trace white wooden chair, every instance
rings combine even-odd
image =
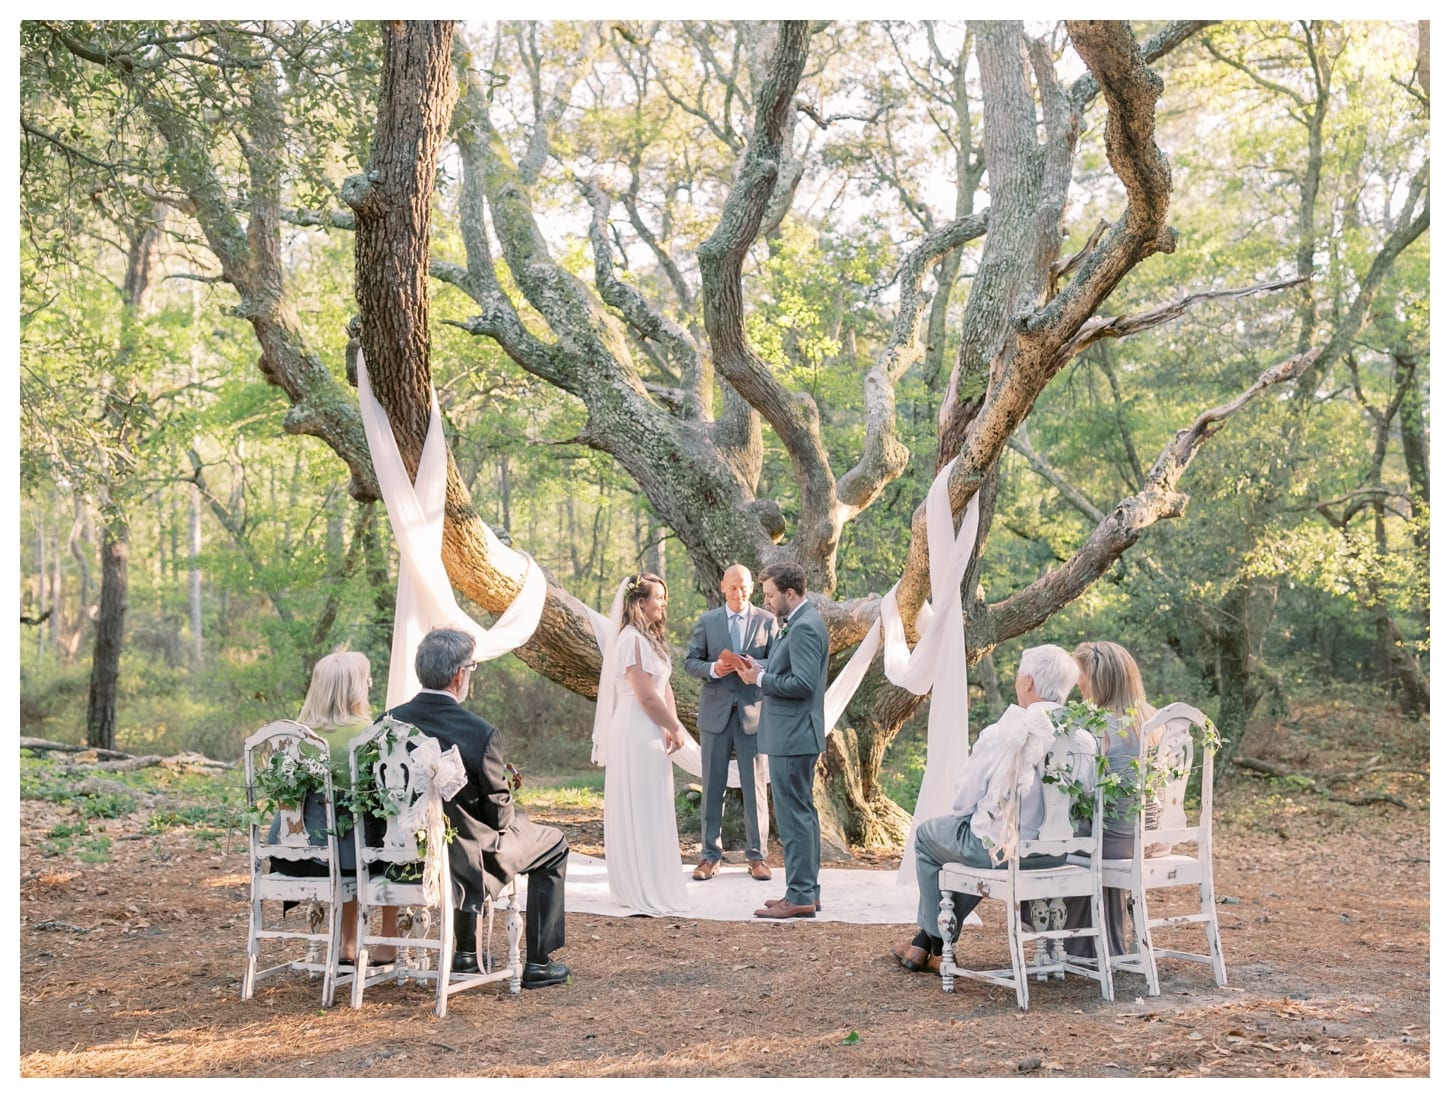
[[[1212,800],[1215,745],[1211,722],[1197,709],[1183,702],[1162,707],[1143,727],[1140,770],[1151,792],[1156,792],[1160,805],[1156,829],[1147,828],[1142,805],[1131,859],[1105,859],[1100,863],[1104,886],[1128,891],[1135,937],[1134,952],[1111,959],[1114,967],[1143,974],[1150,997],[1161,994],[1156,960],[1169,956],[1211,965],[1217,986],[1227,986],[1226,970],[1219,937],[1212,872]],[[1154,928],[1201,924],[1208,940],[1206,955],[1156,947],[1153,943]],[[1148,894],[1158,890],[1192,886],[1198,889],[1198,909],[1192,913],[1153,917],[1148,906]],[[1201,798],[1196,821],[1189,822],[1184,799],[1195,757],[1192,731],[1196,727],[1203,732]],[[1191,853],[1173,853],[1158,857],[1144,857],[1156,844],[1193,846]]]
[[[349,977],[340,976],[339,954],[343,904],[356,897],[356,878],[342,877],[339,871],[333,791],[329,774],[324,780],[325,841],[315,846],[310,840],[304,804],[281,809],[276,842],[268,842],[271,822],[257,819],[256,775],[278,753],[298,759],[303,752],[326,761],[329,749],[325,740],[297,721],[279,720],[264,726],[244,742],[244,757],[248,804],[254,814],[248,828],[251,893],[246,967],[242,983],[241,999],[252,999],[257,980],[287,969],[323,975],[322,1004],[331,1006],[336,988]],[[302,904],[319,903],[327,905],[326,932],[311,924],[306,929],[266,926],[264,904],[270,901]],[[287,938],[308,943],[307,954],[259,969],[262,941]],[[288,876],[269,867],[269,861],[315,861],[325,865],[327,873],[317,876]],[[316,955],[318,945],[325,945],[325,959],[318,963]]]
[[[436,985],[435,1015],[445,1017],[449,995],[485,984],[507,981],[512,994],[521,990],[523,963],[520,947],[523,925],[514,882],[507,893],[491,904],[486,916],[490,940],[494,908],[506,909],[507,965],[467,976],[454,976],[451,969],[454,940],[454,909],[456,898],[446,847],[435,850],[432,865],[426,866],[426,844],[419,841],[434,788],[434,774],[448,768],[436,741],[413,726],[384,717],[349,743],[350,767],[354,787],[366,782],[391,804],[386,822],[374,818],[367,827],[360,820],[355,828],[358,871],[358,966],[361,971],[372,948],[390,944],[399,950],[397,963],[380,966],[352,984],[351,1006],[361,1007],[364,989],[389,980],[431,982]],[[432,909],[427,932],[421,937],[384,936],[372,933],[371,907],[393,905]],[[430,903],[424,877],[432,869],[437,892]],[[430,966],[425,961],[430,955],[437,960]]]
[[[1069,730],[1058,733],[1044,761],[1044,773],[1065,776],[1070,774],[1093,775],[1094,799],[1090,833],[1076,837],[1070,814],[1075,788],[1067,781],[1043,782],[1045,816],[1037,839],[1018,841],[1016,852],[999,868],[983,869],[956,862],[944,865],[938,875],[942,894],[938,931],[944,942],[940,968],[943,990],[950,993],[958,976],[1015,988],[1019,1008],[1026,1010],[1029,1004],[1028,977],[1063,976],[1069,972],[1098,979],[1103,1000],[1113,999],[1099,872],[1102,824],[1102,790],[1096,783],[1095,755],[1078,743]],[[966,893],[1005,903],[1011,967],[986,970],[966,969],[957,963],[953,939],[957,928],[952,893]],[[1033,919],[1047,926],[1024,928],[1020,919],[1021,902],[1050,901],[1036,906],[1045,915],[1051,901],[1071,896],[1091,896],[1091,925],[1076,929],[1064,928],[1061,919]],[[1095,967],[1069,957],[1060,945],[1064,940],[1079,937],[1092,937],[1098,957]],[[1087,865],[1066,864],[1055,868],[1023,869],[1022,861],[1034,855],[1064,856],[1074,853],[1087,859]],[[1050,948],[1038,948],[1032,964],[1027,963],[1024,947],[1027,942],[1046,943]]]

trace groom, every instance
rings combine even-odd
[[[754,912],[760,918],[814,917],[819,908],[820,824],[812,796],[817,759],[825,747],[826,730],[824,708],[830,640],[820,612],[806,600],[805,573],[797,563],[785,562],[770,565],[761,574],[765,605],[783,621],[764,666],[750,657],[740,676],[746,683],[758,683],[764,698],[758,749],[769,756],[769,772],[777,827],[783,846],[787,886],[785,896]]]

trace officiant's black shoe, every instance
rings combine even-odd
[[[569,982],[570,970],[563,963],[551,960],[541,962],[530,962],[525,964],[522,980],[522,987],[530,989],[535,989]]]

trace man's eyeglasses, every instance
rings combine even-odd
[[[468,671],[471,672],[476,669],[479,665],[478,661],[474,660],[463,664],[460,670]]]

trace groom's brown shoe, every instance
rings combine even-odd
[[[719,863],[713,860],[702,860],[697,866],[691,875],[693,879],[699,881],[703,881],[711,879],[716,873],[718,869]]]
[[[765,907],[775,907],[788,903],[784,898],[766,900]],[[814,905],[815,910],[818,912],[822,910],[822,906],[820,900],[816,899]]]
[[[751,877],[757,880],[768,880],[772,879],[772,873],[770,869],[763,860],[758,859],[750,861],[748,866]]]
[[[934,974],[939,972],[940,957],[930,954],[926,950],[907,941],[892,948],[892,954],[900,965],[909,971]]]
[[[754,913],[756,917],[772,919],[803,918],[815,918],[816,908],[813,903],[805,904],[793,904],[783,900],[758,909]]]

